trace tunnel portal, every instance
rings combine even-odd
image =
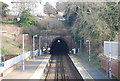
[[[66,40],[62,38],[58,38],[54,40],[53,41],[50,47],[50,54],[67,54],[69,52],[69,48],[66,41],[64,41]]]

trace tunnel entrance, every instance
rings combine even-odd
[[[50,54],[67,54],[69,52],[69,48],[66,42],[63,38],[58,38],[54,40],[53,41],[50,47]]]

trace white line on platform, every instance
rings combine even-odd
[[[2,80],[2,77],[0,77],[0,81]]]
[[[49,56],[45,57],[45,58],[42,62],[38,67],[31,78],[32,79],[40,79],[40,77],[41,77],[43,73],[47,63],[49,62],[50,56],[48,57]]]
[[[84,80],[88,79],[92,79],[90,80],[94,81],[94,79],[92,77],[87,71],[81,64],[74,56],[70,55],[69,55],[74,64],[81,75]]]

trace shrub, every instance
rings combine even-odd
[[[21,14],[20,19],[20,21],[18,21],[18,24],[23,27],[28,27],[37,25],[36,24],[36,20],[34,16],[30,14],[28,10],[24,10]]]

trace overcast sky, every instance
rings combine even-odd
[[[84,2],[88,1],[87,2],[93,1],[91,2],[100,1],[104,1],[102,2],[107,1],[105,0],[41,0],[42,1],[43,6],[46,2],[48,2],[54,7],[57,5],[55,3],[59,1],[60,2],[67,2],[65,1],[74,2],[74,1],[77,2],[75,1],[80,2],[86,1]],[[11,1],[14,1],[12,0],[0,0],[1,1],[7,3],[11,9]],[[107,0],[108,1],[116,2],[120,1],[120,0]],[[35,1],[41,1],[39,0],[37,0]],[[15,0],[15,1],[16,1],[17,0]],[[33,0],[33,1],[34,1],[35,0]]]
[[[43,6],[46,2],[49,2],[53,7],[57,6],[54,4],[59,0],[42,0],[42,1]],[[12,0],[0,0],[1,1],[7,3],[10,7],[11,9],[11,1],[14,1]],[[17,0],[15,0],[15,1],[16,1]]]

